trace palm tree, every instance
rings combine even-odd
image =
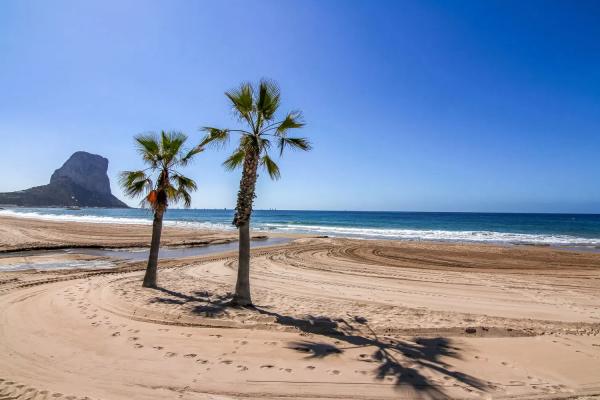
[[[303,127],[302,114],[298,111],[289,112],[282,118],[275,118],[280,104],[280,91],[275,83],[262,79],[256,89],[251,83],[243,83],[238,88],[224,93],[232,105],[233,111],[237,118],[245,125],[244,129],[223,129],[211,127],[202,128],[207,134],[201,143],[201,147],[208,144],[224,145],[229,139],[232,132],[240,135],[239,144],[231,156],[224,161],[225,168],[231,170],[242,167],[242,174],[233,224],[239,229],[239,260],[236,286],[232,304],[240,306],[252,306],[249,275],[250,267],[250,221],[259,166],[264,167],[272,179],[280,179],[280,170],[269,154],[272,144],[276,144],[280,157],[286,147],[307,151],[311,149],[309,141],[305,138],[287,136],[290,130]]]
[[[167,132],[163,131],[158,135],[154,133],[139,135],[135,137],[136,147],[148,169],[122,172],[120,176],[120,183],[129,197],[143,197],[141,203],[142,207],[147,206],[151,207],[154,215],[150,253],[146,271],[143,282],[143,287],[157,288],[157,266],[163,218],[165,212],[171,203],[182,202],[185,207],[191,207],[191,192],[197,189],[196,183],[191,179],[181,174],[176,168],[186,166],[195,155],[203,151],[202,147],[198,146],[189,150],[182,149],[188,137],[180,132]]]

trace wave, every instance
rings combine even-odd
[[[90,215],[52,214],[36,212],[18,212],[11,210],[0,210],[0,216],[4,216],[31,219],[51,221],[74,222],[110,224],[139,225],[151,225],[153,221],[150,217],[146,218],[126,217],[115,217]],[[168,226],[196,229],[219,230],[232,230],[234,228],[225,224],[209,222],[199,221],[171,220],[164,220],[163,225]]]
[[[570,246],[600,246],[600,238],[585,238],[567,235],[551,234],[533,234],[487,231],[462,231],[440,230],[398,229],[372,228],[339,227],[315,225],[262,224],[266,229],[278,231],[327,235],[332,236],[380,239],[416,240],[437,241],[478,242],[522,244],[540,244]]]
[[[600,238],[588,238],[562,234],[544,234],[504,232],[477,230],[466,231],[452,230],[418,229],[366,228],[360,227],[278,223],[262,223],[258,221],[252,225],[256,230],[287,233],[298,233],[324,235],[335,237],[346,237],[368,239],[386,239],[467,242],[521,244],[555,245],[564,246],[600,246]],[[0,216],[5,216],[43,220],[112,224],[141,224],[148,225],[152,224],[152,218],[126,217],[87,215],[56,214],[28,211],[0,210]],[[219,222],[184,220],[179,220],[165,220],[164,225],[170,226],[194,229],[219,230],[235,230],[231,224]]]

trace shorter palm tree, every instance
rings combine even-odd
[[[181,174],[176,168],[186,166],[195,155],[203,151],[201,145],[188,150],[183,149],[187,136],[178,132],[167,132],[163,131],[158,135],[154,133],[139,135],[135,137],[136,147],[148,169],[122,172],[120,176],[120,183],[127,195],[133,198],[142,196],[141,207],[149,206],[153,210],[154,216],[150,252],[146,271],[143,282],[143,287],[157,288],[157,265],[163,219],[164,214],[171,203],[181,202],[186,208],[191,206],[191,192],[197,189],[196,183],[191,179]]]

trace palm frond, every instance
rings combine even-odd
[[[272,179],[276,180],[280,178],[280,172],[279,168],[275,162],[270,158],[268,154],[265,154],[262,158],[260,163],[264,166],[268,173],[271,178]]]
[[[144,171],[125,171],[120,174],[119,181],[121,186],[124,190],[127,196],[132,197],[138,197],[148,192],[152,189],[152,180],[146,175]]]
[[[204,151],[204,147],[203,147],[199,145],[190,150],[182,156],[178,163],[182,166],[187,166],[194,156]]]
[[[176,183],[177,190],[184,189],[189,191],[193,191],[197,190],[197,185],[193,179],[184,176],[178,173],[174,173],[176,174],[172,174],[172,179],[174,179]]]
[[[224,161],[223,164],[224,167],[229,170],[233,170],[241,166],[243,163],[246,153],[245,149],[240,147],[241,148],[236,149],[233,154]]]
[[[262,151],[268,151],[271,147],[271,141],[268,139],[261,136],[260,135],[257,139],[258,147],[262,153]]]
[[[287,114],[283,121],[278,125],[275,131],[276,135],[283,135],[290,129],[302,128],[305,124],[303,121],[303,117],[301,112],[297,111],[294,111]]]
[[[309,141],[305,138],[292,138],[285,136],[280,136],[278,144],[280,153],[280,157],[281,156],[285,147],[290,147],[291,149],[298,150],[308,151],[312,149],[312,146]]]
[[[246,82],[241,84],[238,88],[228,91],[224,94],[228,97],[232,104],[234,112],[237,114],[240,119],[244,119],[250,122],[251,114],[254,110],[254,92],[253,88],[251,84]]]
[[[177,188],[175,188],[169,181],[168,185],[163,187],[162,189],[164,192],[166,196],[168,203],[173,202],[178,202],[178,193]]]
[[[191,207],[191,195],[187,190],[180,188],[179,187],[178,193],[178,197],[180,202],[183,202],[184,207],[187,208]]]
[[[201,141],[199,146],[205,147],[203,146],[221,147],[225,146],[228,142],[230,137],[230,131],[227,129],[222,129],[211,127],[204,127],[200,129],[208,133],[205,136]]]
[[[134,136],[138,153],[141,155],[143,160],[150,165],[154,167],[159,162],[160,148],[160,143],[158,138],[155,133],[147,133]]]
[[[176,160],[178,154],[182,149],[183,144],[188,140],[186,135],[180,132],[175,132],[171,131],[167,132],[163,131],[161,133],[161,139],[162,157],[166,162],[166,164],[170,164]]]
[[[259,82],[258,98],[256,100],[256,108],[258,112],[264,120],[268,121],[272,119],[280,104],[280,90],[275,82],[264,79]]]

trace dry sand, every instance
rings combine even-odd
[[[165,261],[159,271],[159,290],[141,288],[144,263],[135,263],[111,270],[0,273],[0,398],[29,399],[79,398],[108,399],[162,399],[299,398],[303,399],[518,398],[585,398],[600,394],[600,254],[569,252],[546,248],[334,239],[302,238],[286,245],[253,250],[252,275],[255,310],[229,308],[226,304],[235,279],[235,253]],[[23,243],[77,243],[81,224],[41,222],[38,228],[20,227],[20,239],[10,239],[14,249]],[[100,234],[92,240],[97,244],[129,241],[129,235],[119,232],[104,239]],[[190,239],[183,233],[171,232],[172,241],[205,240],[207,234],[190,231]],[[12,235],[14,223],[1,219],[0,230]],[[145,227],[127,227],[138,240],[142,240]]]

